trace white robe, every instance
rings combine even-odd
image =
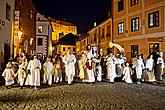
[[[11,68],[6,68],[3,73],[2,75],[5,79],[5,85],[8,86],[14,84],[14,70]]]
[[[40,86],[40,74],[41,64],[39,60],[37,59],[33,59],[35,60],[30,60],[29,64],[28,65],[27,69],[30,70],[30,74],[27,79],[27,83],[26,81],[25,85],[38,86]]]
[[[18,66],[20,67],[19,68],[16,74],[15,73],[15,78],[18,74],[18,83],[21,85],[19,86],[23,86],[25,78],[26,78],[26,71],[22,69],[26,68],[24,66],[26,65],[22,64]]]
[[[72,84],[71,83],[73,80],[75,73],[75,67],[76,59],[74,55],[72,54],[68,54],[70,55],[66,55],[63,57],[63,61],[65,65],[65,72],[68,80],[68,84]]]
[[[141,79],[142,75],[142,71],[144,68],[144,64],[142,59],[137,59],[135,67],[136,71],[136,75],[137,79]]]
[[[87,74],[88,74],[88,78],[87,82],[95,82],[94,69],[95,68],[90,69],[86,68]],[[93,67],[93,63],[92,58],[95,56],[91,53],[93,52],[91,51],[87,53],[87,63],[88,61],[90,66],[91,64]]]
[[[146,75],[145,76],[144,80],[148,82],[152,82],[156,81],[154,73],[154,61],[151,57],[150,59],[147,59],[146,62],[146,69],[147,67],[148,71],[147,70],[143,72],[145,73],[142,73]]]
[[[107,59],[107,79],[111,80],[110,81],[110,82],[114,82],[114,78],[118,75],[116,75],[116,71],[115,58],[109,57]]]
[[[44,82],[48,81],[48,84],[51,85],[52,85],[52,73],[53,65],[50,61],[44,64],[44,65],[46,68],[46,73],[43,75],[47,75],[43,78],[45,78],[44,81]]]
[[[129,67],[124,67],[123,74],[124,75],[122,80],[123,80],[127,83],[132,83],[131,75],[132,73],[131,72],[131,68]]]
[[[98,65],[96,68],[98,69],[97,74],[98,72],[97,77],[97,81],[99,81],[99,83],[102,79],[102,70],[101,65]]]

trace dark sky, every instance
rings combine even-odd
[[[40,1],[36,4],[38,4],[37,8],[38,7],[39,12],[47,16],[53,17],[53,18],[61,20],[66,19],[66,21],[72,22],[78,26],[78,33],[86,32],[93,24],[93,22],[96,17],[100,17],[102,14],[107,8],[110,4],[110,0],[37,0]]]

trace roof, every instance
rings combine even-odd
[[[53,42],[53,46],[60,45],[71,45],[75,46],[76,44],[76,42],[78,38],[79,37],[71,33],[70,33],[66,35],[57,42]]]
[[[53,19],[55,18],[48,17],[48,19],[52,22],[58,23],[63,25],[72,26],[77,26],[75,24],[65,21],[59,20]]]

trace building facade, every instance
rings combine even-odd
[[[15,41],[14,42],[14,57],[17,53],[18,54],[23,51],[24,52],[30,54],[34,54],[36,49],[36,18],[36,10],[34,5],[32,1],[33,0],[16,0],[15,7],[15,22],[14,37]]]
[[[161,51],[165,52],[165,0],[113,0],[113,34],[114,38],[113,40],[114,42],[119,44],[125,48],[125,53],[128,59],[131,59],[134,55],[143,54],[145,58],[152,52]]]
[[[108,18],[102,22],[101,23],[90,30],[88,32],[81,35],[79,40],[80,44],[80,49],[78,49],[78,45],[76,50],[81,50],[82,52],[86,50],[86,46],[89,45],[91,45],[94,50],[97,50],[102,48],[102,51],[105,56],[108,52],[109,54],[110,49],[109,46],[109,42],[112,42],[112,18]]]
[[[65,36],[69,34],[77,35],[77,27],[76,25],[69,22],[57,20],[53,18],[49,18],[51,17],[48,18],[51,23],[53,29],[52,36],[52,40],[53,52],[56,53],[63,52],[63,48],[59,43],[58,45],[59,40],[63,38]],[[71,46],[71,45],[64,45],[64,49],[65,47],[67,51],[67,48],[76,48]]]
[[[52,55],[52,45],[51,41],[52,37],[52,29],[51,24],[48,19],[39,13],[37,13],[36,18],[36,54],[42,56],[42,57],[45,56]]]
[[[3,68],[8,61],[9,60],[13,44],[12,45],[13,36],[12,38],[13,34],[13,21],[14,23],[13,18],[14,18],[13,15],[14,15],[13,12],[14,12],[15,0],[0,0],[0,69]]]
[[[64,37],[65,35],[71,33],[75,35],[77,35],[77,26],[74,24],[64,21],[57,20],[49,17],[50,22],[51,20],[52,29],[53,27],[52,38],[53,43],[54,42],[58,42],[60,38]]]

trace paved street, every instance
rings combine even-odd
[[[165,87],[145,84],[140,85],[134,84],[127,84],[119,82],[112,84],[101,82],[102,83],[92,84],[86,84],[78,83],[71,85],[53,85],[53,87],[45,87],[39,90],[35,90],[32,88],[27,88],[21,89],[17,87],[13,87],[12,89],[7,89],[4,87],[0,87],[0,107],[2,110],[5,109],[15,109],[22,110],[20,109],[31,110],[45,110],[50,109],[65,110],[165,110]]]

